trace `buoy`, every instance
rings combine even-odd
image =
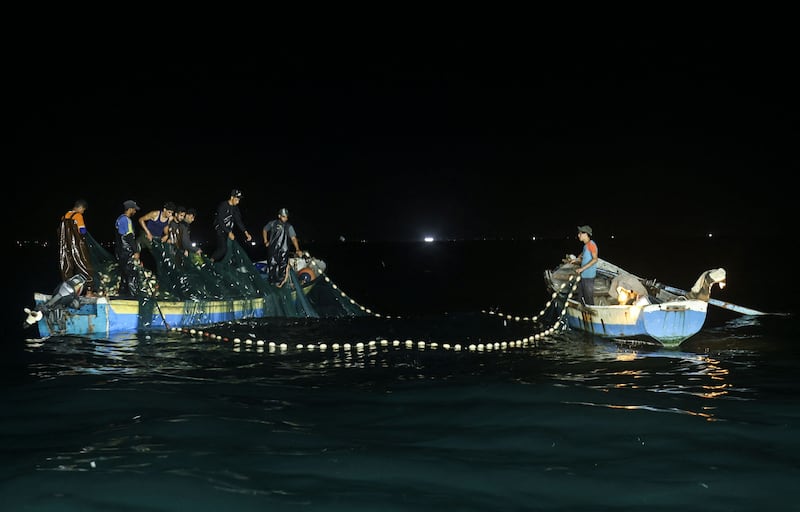
[[[297,274],[299,280],[300,280],[301,284],[305,284],[310,282],[314,280],[316,276],[315,272],[309,267],[305,267],[300,270]]]

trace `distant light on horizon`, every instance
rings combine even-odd
[[[712,233],[708,233],[707,235],[709,238],[713,237],[713,234]]]
[[[433,242],[435,241],[434,237],[430,236],[426,236],[424,239],[424,242],[428,243]]]

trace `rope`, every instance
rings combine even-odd
[[[569,281],[561,284],[558,290],[553,292],[550,299],[539,312],[537,315],[530,317],[521,317],[503,313],[498,310],[485,310],[481,312],[491,315],[495,315],[511,321],[522,322],[538,322],[552,308],[562,307],[557,317],[554,321],[551,326],[545,328],[536,335],[541,336],[547,336],[559,330],[565,329],[567,324],[563,321],[567,310],[566,306],[568,299],[572,298],[581,279],[580,275],[576,274],[570,276]],[[569,285],[569,291],[565,290]],[[561,297],[562,301],[557,300]]]
[[[518,339],[481,343],[440,343],[421,340],[404,339],[374,339],[361,342],[328,343],[322,342],[299,343],[291,345],[281,342],[268,340],[227,336],[220,332],[226,324],[214,324],[203,328],[175,327],[169,330],[175,333],[188,336],[195,340],[209,340],[232,344],[234,351],[244,351],[267,352],[273,354],[285,354],[305,352],[335,353],[342,352],[346,353],[355,352],[362,353],[367,350],[374,350],[379,347],[384,348],[427,350],[461,351],[480,352],[503,351],[534,346],[540,341],[548,338],[558,331],[566,329],[566,302],[573,296],[581,279],[579,274],[570,276],[568,281],[561,284],[537,315],[530,317],[523,317],[504,314],[496,310],[482,311],[482,313],[498,317],[508,321],[539,323],[541,327],[538,331]],[[313,271],[345,299],[371,317],[390,319],[394,317],[379,314],[359,304],[340,289],[310,255],[307,251],[305,254]],[[541,322],[551,311],[561,308],[551,325],[542,325]]]
[[[362,342],[326,343],[322,342],[290,345],[286,343],[248,338],[243,339],[226,337],[209,330],[180,328],[172,328],[173,332],[190,336],[195,341],[206,339],[232,343],[234,351],[251,351],[254,347],[256,352],[264,352],[286,354],[304,352],[362,352],[368,349],[372,350],[381,347],[424,351],[429,350],[484,352],[532,347],[543,337],[538,335],[533,335],[519,339],[494,342],[465,344],[459,343],[444,343],[395,339],[391,341],[387,339],[379,339]],[[213,325],[208,329],[214,329]]]
[[[172,332],[189,336],[195,340],[209,340],[232,344],[233,350],[239,352],[244,351],[267,352],[271,354],[286,354],[306,352],[335,353],[362,353],[380,348],[389,348],[425,351],[430,350],[482,352],[505,351],[536,346],[538,342],[549,337],[567,325],[563,320],[566,314],[566,300],[572,297],[580,280],[580,276],[570,276],[569,282],[563,283],[537,315],[529,318],[502,314],[494,311],[482,311],[484,313],[501,317],[507,320],[536,322],[554,308],[561,307],[558,316],[550,326],[546,326],[540,331],[518,339],[481,343],[441,343],[410,339],[400,340],[377,339],[360,342],[329,343],[321,342],[300,343],[292,345],[286,343],[259,339],[226,336],[217,332],[223,325],[210,325],[206,329],[192,328],[172,328]],[[391,318],[373,312],[362,306],[358,307],[375,317]],[[321,269],[317,268],[326,281],[330,280]],[[559,297],[564,297],[563,304],[559,301]],[[337,286],[331,282],[332,287],[338,290]],[[346,294],[340,292],[343,297],[347,298]],[[568,291],[564,290],[571,283]],[[348,298],[353,304],[357,302]]]
[[[369,315],[378,318],[385,318],[389,319],[394,318],[402,318],[398,316],[394,317],[377,313],[366,307],[360,304],[343,292],[327,275],[324,270],[320,267],[315,259],[306,251],[305,254],[308,259],[309,264],[319,278],[322,277],[326,283],[329,283],[334,290],[337,290],[342,298],[349,301],[350,303]]]

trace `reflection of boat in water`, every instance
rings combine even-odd
[[[701,330],[705,322],[711,289],[715,283],[724,288],[726,276],[725,270],[721,268],[705,271],[697,280],[691,291],[687,292],[663,285],[654,280],[643,280],[604,260],[600,259],[597,264],[597,275],[594,282],[594,305],[586,305],[572,298],[577,280],[576,265],[567,263],[545,273],[544,277],[548,289],[556,294],[556,300],[563,304],[565,315],[564,321],[568,327],[606,338],[639,339],[655,341],[666,347],[676,347]]]
[[[33,309],[26,308],[26,324],[36,324],[41,337],[56,335],[73,335],[92,336],[151,329],[158,330],[202,326],[223,322],[266,317],[310,318],[356,316],[366,316],[372,313],[342,293],[325,273],[326,263],[310,256],[306,258],[293,258],[290,264],[288,283],[280,288],[268,284],[266,278],[255,268],[248,270],[238,266],[229,272],[239,280],[233,285],[241,285],[242,295],[236,296],[229,291],[226,297],[199,298],[194,295],[179,299],[173,294],[154,294],[135,298],[114,296],[83,297],[80,293],[85,280],[77,274],[60,285],[53,294],[36,293],[34,297],[35,305]],[[227,277],[223,272],[216,276]]]

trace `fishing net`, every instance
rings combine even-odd
[[[163,310],[168,306],[174,308],[176,303],[182,303],[182,326],[198,326],[213,323],[220,310],[235,311],[237,318],[276,317],[301,318],[333,318],[359,316],[368,316],[369,312],[345,295],[324,275],[325,265],[321,260],[312,259],[316,264],[298,270],[290,266],[288,282],[280,288],[267,282],[265,271],[255,264],[237,242],[229,240],[226,256],[218,262],[213,262],[204,254],[181,251],[174,245],[155,240],[142,247],[142,263],[135,266],[137,287],[130,292],[139,303],[139,328],[145,329],[166,320]],[[115,257],[88,233],[86,240],[96,293],[114,298],[119,296],[122,277],[120,266]]]

